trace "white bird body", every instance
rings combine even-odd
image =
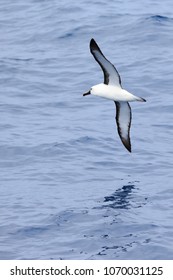
[[[90,50],[95,59],[103,70],[104,78],[104,83],[99,84],[92,87],[89,92],[82,94],[85,96],[90,94],[114,101],[116,108],[116,120],[118,133],[123,144],[130,153],[131,151],[130,130],[132,117],[131,108],[128,102],[137,101],[145,102],[146,100],[140,97],[134,95],[122,88],[120,75],[114,65],[106,59],[102,52],[97,44],[94,39],[91,39],[90,44]]]
[[[93,95],[101,97],[112,100],[112,101],[116,101],[120,102],[123,101],[127,102],[138,101],[143,101],[143,99],[132,94],[124,89],[123,89],[120,87],[111,85],[107,85],[102,83],[97,85],[96,85],[91,88],[90,93]]]

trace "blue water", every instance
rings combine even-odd
[[[160,1],[152,0],[141,1],[119,0],[114,1],[92,0],[74,2],[65,0],[61,1],[21,0],[15,1],[1,0],[0,7],[0,128],[1,132],[0,141],[0,259],[173,259],[173,253],[173,78],[173,12],[171,0]],[[82,97],[83,93],[89,90],[92,85],[102,82],[103,78],[102,72],[89,51],[89,42],[92,37],[97,41],[107,58],[115,64],[121,76],[123,87],[135,94],[147,99],[146,103],[132,103],[133,119],[131,131],[132,154],[128,153],[121,143],[117,133],[115,121],[115,107],[113,102],[92,96]]]

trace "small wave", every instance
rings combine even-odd
[[[150,20],[154,22],[159,22],[160,23],[167,22],[173,19],[171,18],[166,16],[158,15],[153,15],[148,17],[145,19]]]
[[[27,226],[18,230],[19,231],[15,232],[15,235],[17,235],[25,237],[33,237],[38,235],[39,236],[45,232],[48,232],[46,231],[51,230],[51,228],[48,224],[48,226],[40,226],[42,227],[36,226]]]
[[[66,39],[70,37],[73,37],[74,33],[72,32],[69,32],[65,33],[63,35],[59,36],[59,39],[64,39],[65,38]]]

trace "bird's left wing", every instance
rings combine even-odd
[[[115,102],[116,108],[116,118],[118,133],[122,142],[128,151],[131,152],[130,132],[131,121],[132,117],[131,108],[128,102]]]
[[[91,39],[90,44],[90,50],[95,59],[98,63],[102,69],[104,74],[104,83],[108,85],[113,85],[119,87],[121,87],[121,79],[119,74],[114,65],[107,60],[106,57],[105,57],[97,44],[94,39]]]

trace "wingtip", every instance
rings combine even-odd
[[[90,43],[90,44],[95,43],[95,42],[94,38],[91,38]]]
[[[128,151],[129,152],[131,153],[132,152],[131,147],[131,145],[124,145]]]
[[[93,50],[91,49],[95,50],[93,49],[99,49],[99,48],[95,40],[92,38],[90,41],[90,49]]]
[[[130,138],[126,139],[122,137],[123,138],[120,137],[122,142],[124,146],[128,151],[129,152],[131,153],[132,152],[131,147],[131,145]]]

